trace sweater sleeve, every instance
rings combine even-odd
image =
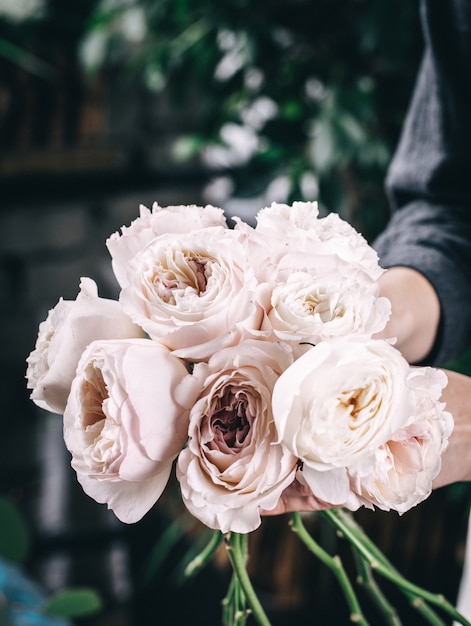
[[[421,7],[425,46],[424,55],[413,96],[396,153],[391,164],[386,181],[386,186],[391,202],[392,216],[384,231],[373,244],[378,253],[382,267],[407,266],[416,269],[426,276],[437,292],[441,307],[440,329],[433,350],[427,359],[428,363],[443,365],[471,345],[471,3],[466,0],[424,0]]]

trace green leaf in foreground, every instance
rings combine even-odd
[[[0,556],[14,563],[21,563],[24,559],[28,551],[30,543],[29,534],[27,527],[22,517],[10,501],[4,497],[0,497]]]
[[[73,618],[91,614],[100,610],[102,606],[102,601],[98,593],[91,589],[81,588],[83,589],[72,589],[61,591],[47,599],[42,608],[43,612],[57,616],[69,618]]]

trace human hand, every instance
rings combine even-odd
[[[391,301],[392,309],[391,317],[384,331],[376,335],[376,338],[397,338],[396,346],[410,363],[417,363],[426,357],[430,352],[435,342],[440,316],[440,306],[437,294],[429,281],[419,272],[411,268],[398,266],[389,269],[379,278],[380,295],[386,297]]]
[[[454,428],[449,440],[448,446],[442,457],[442,467],[432,486],[436,488],[458,482],[471,480],[471,377],[449,370],[444,370],[448,378],[448,383],[442,394],[442,399],[446,404],[446,408],[453,416]]]
[[[275,508],[270,510],[265,510],[261,511],[261,515],[268,516],[279,515],[285,513],[297,511],[300,512],[309,512],[327,509],[333,506],[316,498],[307,484],[303,483],[301,477],[301,481],[297,479],[284,490]]]
[[[378,337],[397,337],[396,346],[410,362],[414,363],[426,357],[434,343],[440,317],[440,305],[433,287],[425,277],[415,270],[405,267],[392,267],[379,278],[380,294],[389,298],[392,305],[392,315],[385,330]],[[454,429],[447,449],[442,456],[442,469],[433,484],[434,488],[461,481],[471,480],[471,377],[449,370],[444,370],[448,377],[448,384],[441,397],[454,420]]]
[[[437,330],[440,316],[440,307],[437,295],[428,280],[418,272],[408,267],[395,267],[386,271],[379,280],[381,295],[390,298],[392,306],[392,314],[386,329],[376,337],[381,338],[397,337],[396,346],[410,362],[417,362],[426,356],[432,348]],[[443,393],[442,398],[454,419],[455,426],[449,441],[449,445],[442,457],[442,469],[432,485],[436,488],[458,481],[471,480],[471,378],[452,371],[446,371],[449,382]],[[330,504],[319,500],[313,495],[309,487],[296,479],[283,493],[276,507],[270,511],[263,511],[262,515],[276,515],[293,511],[307,512],[331,508]]]

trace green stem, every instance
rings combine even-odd
[[[223,626],[245,626],[250,610],[246,608],[245,596],[235,572],[233,572],[228,592],[223,601]]]
[[[403,577],[357,524],[350,515],[339,509],[333,509],[318,512],[336,527],[358,552],[364,558],[369,562],[371,568],[392,582],[408,597],[414,607],[431,623],[437,625],[444,623],[425,603],[426,602],[437,606],[455,620],[466,626],[471,626],[470,622],[462,615],[456,609],[443,595],[430,592],[412,583]]]
[[[388,626],[401,626],[402,624],[396,610],[390,603],[384,595],[382,591],[379,587],[372,573],[370,564],[355,550],[354,555],[358,571],[358,582],[364,589],[378,610],[382,615],[384,620],[384,624]]]
[[[412,607],[427,621],[434,626],[445,626],[445,624],[434,611],[425,601],[424,597],[420,597],[410,589],[405,589],[401,582],[411,585],[400,573],[369,538],[355,521],[350,514],[340,509],[336,510],[332,509],[325,515],[358,552],[361,555],[368,561],[371,568],[376,570],[384,577],[392,581],[407,597]],[[416,587],[427,594],[430,593],[418,587]]]
[[[363,626],[368,626],[368,623],[361,609],[354,590],[338,555],[332,557],[320,546],[315,541],[306,529],[298,512],[295,512],[291,514],[291,527],[297,534],[301,540],[314,555],[329,568],[337,579],[341,587],[350,610],[350,620]]]
[[[224,537],[222,533],[216,531],[212,535],[210,540],[200,553],[188,563],[184,573],[186,577],[190,577],[196,574],[204,567],[205,567],[216,551],[222,542]]]
[[[232,566],[245,597],[247,603],[250,608],[254,618],[260,626],[271,626],[270,622],[255,592],[246,568],[247,552],[247,536],[232,532],[225,535],[226,547]]]
[[[222,622],[223,626],[233,626],[234,622],[234,615],[236,610],[235,605],[237,601],[235,597],[235,587],[238,583],[235,573],[233,573],[225,598],[222,601]]]

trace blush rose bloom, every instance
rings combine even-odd
[[[323,273],[293,272],[284,283],[277,284],[272,291],[267,315],[268,321],[264,328],[269,327],[279,339],[289,342],[316,344],[324,340],[351,335],[360,335],[371,336],[384,328],[389,317],[391,309],[389,299],[377,297],[378,289],[375,284],[367,285],[352,276],[342,276],[340,272]]]
[[[281,373],[293,360],[288,346],[275,343],[248,340],[235,347],[228,348],[214,355],[207,363],[196,364],[193,373],[194,382],[202,389],[190,415],[189,446],[180,453],[177,464],[177,477],[180,482],[183,500],[191,514],[213,529],[246,533],[258,527],[261,522],[260,509],[268,510],[275,507],[284,488],[294,480],[297,460],[280,441],[272,416],[271,395],[275,382]]]
[[[412,369],[407,381],[415,396],[415,405],[413,413],[405,426],[392,434],[389,441],[377,449],[375,464],[372,472],[364,476],[351,476],[351,487],[358,495],[364,505],[370,508],[374,506],[387,511],[392,509],[402,514],[428,497],[432,490],[432,481],[439,473],[441,466],[441,456],[447,446],[449,437],[453,428],[453,420],[451,414],[445,410],[445,405],[440,400],[442,392],[447,383],[446,373],[429,367]]]
[[[65,408],[71,385],[79,359],[88,344],[97,339],[144,337],[144,331],[134,324],[124,312],[118,302],[99,297],[95,282],[89,278],[81,278],[80,291],[75,301],[65,301],[60,299],[56,306],[50,310],[46,319],[40,325],[35,348],[27,359],[27,388],[32,389],[31,398],[38,406],[49,411],[62,414]]]
[[[302,271],[310,269],[321,268],[326,265],[332,267],[333,259],[351,267],[351,272],[356,271],[364,274],[369,282],[376,281],[384,271],[380,266],[377,253],[354,227],[333,212],[324,217],[319,217],[317,202],[294,202],[292,206],[275,203],[259,211],[256,218],[257,222],[255,229],[236,219],[236,230],[240,230],[246,236],[250,260],[260,283],[275,279],[275,275],[286,278],[291,269],[296,268]]]
[[[302,231],[310,231],[315,230],[318,224],[319,216],[318,202],[295,202],[291,205],[273,202],[269,207],[262,208],[256,215],[257,229],[262,230],[267,233],[277,234],[283,237],[291,231],[301,230]]]
[[[127,264],[136,254],[156,237],[167,233],[186,233],[192,230],[197,230],[210,226],[228,227],[222,209],[209,205],[203,207],[195,205],[182,205],[162,207],[154,202],[151,212],[146,206],[140,205],[140,216],[127,227],[123,227],[120,235],[117,231],[109,237],[106,244],[112,257],[112,264],[115,275],[121,287],[127,286]]]
[[[296,349],[297,356],[305,350],[303,343],[315,344],[336,337],[354,334],[372,336],[384,329],[390,316],[391,306],[388,298],[380,297],[377,280],[384,270],[379,266],[377,254],[354,228],[334,214],[319,219],[316,203],[294,203],[292,207],[276,204],[259,212],[255,230],[239,220],[235,228],[245,236],[249,268],[257,283],[256,300],[265,313],[261,329],[267,333],[273,332],[276,338],[301,346]]]
[[[187,440],[189,408],[193,401],[184,382],[191,377],[183,362],[171,355],[168,349],[148,339],[94,341],[81,357],[64,414],[64,440],[72,456],[72,467],[76,470],[78,480],[86,493],[98,502],[107,504],[122,522],[131,523],[138,521],[156,502],[167,484],[173,461]]]
[[[209,227],[187,233],[163,235],[154,239],[129,262],[127,274],[128,284],[121,292],[120,298],[124,311],[153,338],[175,351],[178,356],[191,360],[204,360],[220,348],[237,343],[244,333],[259,330],[262,319],[262,311],[253,301],[253,283],[246,277],[246,254],[239,235],[232,230],[215,227]]]
[[[350,476],[355,475],[364,477],[375,470],[378,449],[392,439],[394,433],[409,425],[416,406],[416,397],[411,381],[411,368],[399,352],[386,341],[343,339],[318,344],[303,355],[281,375],[275,386],[273,394],[273,415],[281,439],[293,454],[303,461],[303,477],[316,497],[335,506],[346,506],[352,509],[358,508],[362,501],[350,488]]]

